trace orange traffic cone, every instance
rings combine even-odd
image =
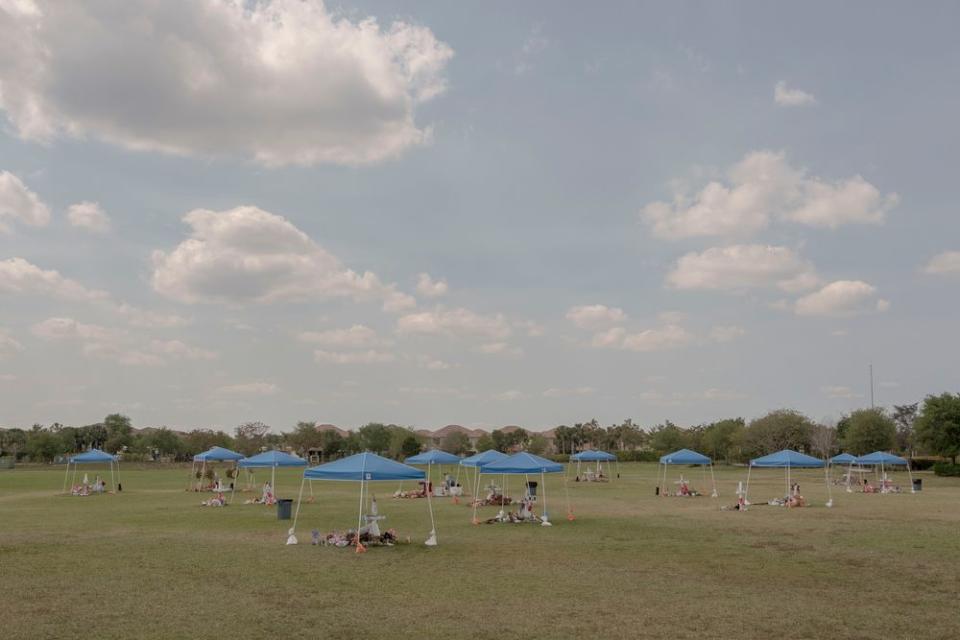
[[[459,504],[460,502],[458,497],[457,496],[453,496],[453,504]]]
[[[572,522],[573,521],[575,520],[574,514],[573,514],[572,510],[568,510],[567,515],[567,520]]]

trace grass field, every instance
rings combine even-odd
[[[960,481],[923,474],[924,490],[916,495],[835,494],[836,507],[826,509],[822,471],[795,474],[813,507],[793,510],[759,505],[744,513],[719,511],[719,504],[732,505],[735,482],[744,477],[744,469],[718,469],[721,498],[655,498],[656,465],[622,465],[622,480],[608,485],[570,483],[575,522],[566,521],[561,479],[547,478],[555,527],[470,524],[470,508],[436,500],[440,547],[422,546],[429,528],[425,500],[390,500],[395,483],[375,487],[387,523],[415,543],[356,554],[351,550],[310,546],[310,529],[346,528],[356,523],[358,488],[353,484],[315,483],[317,500],[301,510],[298,546],[284,546],[287,523],[277,522],[274,508],[238,504],[222,509],[200,508],[198,494],[184,492],[187,470],[122,470],[123,494],[85,498],[59,497],[63,468],[0,471],[0,626],[4,638],[464,638],[917,638],[956,638],[960,630],[958,566],[960,562]],[[750,495],[755,502],[783,493],[783,473],[766,469],[753,475]],[[278,479],[279,495],[294,498],[299,474],[290,470]]]

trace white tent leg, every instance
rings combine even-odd
[[[425,542],[425,546],[436,546],[438,543],[438,539],[435,522],[434,512],[432,506],[432,501],[431,492],[427,492],[427,499],[431,525],[431,530],[427,540]]]
[[[277,499],[278,492],[277,494],[275,477],[276,473],[276,466],[274,465],[271,469],[271,489],[275,502]]]
[[[480,470],[478,466],[475,470],[474,490],[473,501],[473,507],[472,524],[479,524],[477,517],[479,495],[480,475]]]
[[[551,526],[549,519],[547,504],[546,492],[545,485],[545,474],[541,471],[541,480],[543,501],[542,518],[541,526]]]
[[[66,491],[67,481],[69,476],[70,462],[68,457],[68,460],[66,466],[64,481],[63,488],[63,492],[65,495]]]
[[[826,504],[827,507],[832,507],[833,505],[830,468],[829,462],[825,467],[825,480],[827,487],[828,496],[828,500]]]
[[[911,494],[916,493],[914,486],[912,474],[912,470],[911,469],[909,459],[907,462],[907,466],[908,476],[911,487]]]
[[[116,461],[111,460],[109,464],[110,471],[111,477],[111,483],[113,487],[113,492],[116,493],[116,482],[114,474],[114,465]]]
[[[748,464],[748,476],[743,498],[744,500],[744,506],[748,506],[748,500],[750,481],[752,469],[752,464]]]
[[[711,497],[718,498],[719,494],[717,488],[714,472],[714,468],[711,461],[710,466],[710,471],[712,486],[712,493]]]
[[[363,476],[361,473],[360,490],[358,521],[356,536],[356,540],[355,540],[358,553],[361,547],[360,538],[360,530],[362,526],[362,516],[364,500],[364,483]]]
[[[191,469],[189,477],[187,492],[191,490],[193,486],[194,473],[195,467],[195,461],[191,461]]]
[[[298,518],[302,502],[302,497],[304,484],[307,478],[303,478],[301,482],[301,486],[299,490],[297,501],[297,506],[295,511],[293,523],[290,529],[289,528],[287,543],[288,545],[297,543],[297,540],[295,536],[295,532],[298,520]]]

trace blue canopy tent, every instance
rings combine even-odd
[[[785,449],[775,453],[753,459],[749,463],[746,489],[742,492],[743,502],[741,508],[749,505],[748,497],[751,474],[753,468],[785,468],[785,478],[786,488],[785,499],[790,498],[792,494],[791,469],[824,468],[827,472],[827,466],[823,460],[792,450]],[[824,476],[828,494],[828,500],[825,506],[832,507],[833,503],[829,476]]]
[[[828,463],[829,467],[846,465],[847,471],[842,478],[845,483],[847,493],[852,493],[851,484],[851,479],[853,472],[853,465],[858,464],[857,457],[849,453],[844,452],[829,458]]]
[[[67,482],[69,475],[71,465],[73,465],[74,472],[72,485],[76,485],[77,464],[108,464],[111,476],[111,484],[113,487],[113,492],[117,492],[117,483],[119,479],[119,460],[117,456],[109,454],[99,449],[90,449],[88,451],[69,457],[67,462],[63,489],[63,493],[67,494]],[[95,492],[102,492],[102,486]],[[114,467],[116,467],[116,475],[114,475]],[[88,491],[81,495],[89,495]],[[88,484],[84,481],[84,485]]]
[[[207,450],[193,456],[188,490],[202,491],[203,480],[207,464],[219,462],[236,462],[244,458],[243,454],[218,446],[214,446]],[[200,463],[200,475],[196,485],[193,484],[197,472],[196,467],[197,463]],[[238,478],[234,476],[234,485]]]
[[[426,492],[435,491],[432,479],[432,466],[437,465],[442,478],[443,471],[442,465],[457,465],[459,470],[460,457],[450,453],[437,449],[432,449],[404,459],[404,463],[408,465],[423,465],[427,467],[427,473],[425,489]],[[452,488],[445,483],[442,483],[441,495],[447,495],[448,490]],[[456,500],[456,495],[454,492],[454,497]]]
[[[588,467],[587,471],[584,475],[584,479],[588,481],[599,480],[606,480],[602,470],[602,463],[607,462],[616,462],[616,474],[618,479],[620,477],[618,460],[616,455],[604,451],[596,450],[585,450],[572,455],[569,460],[577,462],[576,478],[579,482],[581,474],[581,463],[596,462],[596,471],[594,474]]]
[[[880,489],[880,493],[887,493],[896,492],[894,487],[887,477],[886,472],[886,467],[893,467],[902,466],[906,467],[910,481],[911,489],[911,494],[916,492],[913,482],[912,473],[908,460],[890,453],[881,451],[874,452],[857,458],[857,463],[863,466],[871,466],[874,470],[878,470]]]
[[[521,514],[529,514],[529,521],[534,521],[532,510],[532,505],[536,500],[536,483],[530,484],[529,475],[540,475],[540,482],[543,486],[543,515],[539,519],[542,526],[552,526],[547,508],[545,484],[545,475],[549,473],[563,473],[564,465],[546,459],[527,452],[520,452],[502,459],[491,462],[478,468],[480,474],[503,475],[505,485],[501,492],[501,509],[496,519],[500,521],[506,521],[504,511],[507,477],[513,475],[522,475],[526,477],[526,494],[521,504]],[[477,511],[479,500],[474,500],[473,522],[478,524]],[[568,496],[568,518],[572,520],[572,513],[570,509]]]
[[[421,470],[380,456],[370,452],[364,452],[331,462],[308,468],[304,471],[293,525],[289,531],[288,544],[296,544],[295,528],[298,520],[305,482],[316,480],[327,481],[360,482],[360,506],[356,536],[357,553],[364,550],[360,540],[364,516],[364,495],[369,496],[369,483],[378,481],[415,480],[425,480],[426,474]],[[375,531],[379,535],[379,527],[377,523],[382,518],[378,513],[375,499],[370,499],[370,507],[371,513],[366,516],[368,531]],[[431,524],[431,530],[425,545],[435,546],[438,542],[431,498],[428,492],[427,500]]]
[[[658,479],[660,478],[659,469],[662,465],[662,482],[658,482],[657,494],[661,496],[669,495],[665,492],[667,476],[667,469],[669,465],[701,466],[704,471],[704,482],[706,482],[706,474],[708,466],[710,472],[712,487],[711,497],[716,498],[718,494],[711,458],[689,449],[684,448],[661,456],[658,465]],[[679,482],[681,487],[680,495],[690,495],[690,493],[684,493],[685,482],[682,476]]]
[[[472,481],[473,491],[472,495],[475,499],[478,494],[480,473],[479,469],[489,463],[507,458],[508,455],[494,449],[490,449],[478,453],[460,460],[460,467],[474,469],[474,476]],[[459,476],[459,468],[458,470],[458,478]]]
[[[307,461],[295,455],[285,452],[277,450],[271,450],[249,457],[241,459],[237,463],[237,467],[249,470],[259,468],[271,468],[271,478],[270,489],[276,497],[276,485],[275,481],[277,468],[304,467],[308,465]],[[234,486],[234,492],[237,483],[235,481]]]

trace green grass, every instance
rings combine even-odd
[[[238,504],[222,509],[200,508],[198,494],[184,492],[187,470],[122,470],[123,494],[85,498],[59,497],[63,468],[0,471],[0,626],[4,638],[268,638],[672,638],[955,638],[957,633],[957,567],[960,560],[960,479],[922,474],[925,490],[915,495],[835,494],[836,507],[826,509],[822,472],[806,471],[796,474],[812,508],[793,510],[759,505],[744,513],[719,511],[719,504],[732,504],[735,483],[745,475],[742,469],[718,470],[722,499],[655,498],[655,464],[622,465],[623,479],[608,485],[570,483],[576,521],[567,522],[560,478],[547,478],[554,527],[470,524],[470,508],[436,500],[440,547],[422,546],[429,527],[425,500],[390,500],[395,483],[375,487],[386,522],[415,543],[356,555],[350,550],[310,546],[310,529],[346,528],[356,523],[358,490],[354,484],[315,483],[316,501],[301,510],[298,546],[284,546],[287,524],[276,520],[275,509]],[[751,495],[755,501],[783,493],[783,474],[767,469],[752,476]],[[290,470],[278,480],[281,495],[294,497],[298,473]]]

